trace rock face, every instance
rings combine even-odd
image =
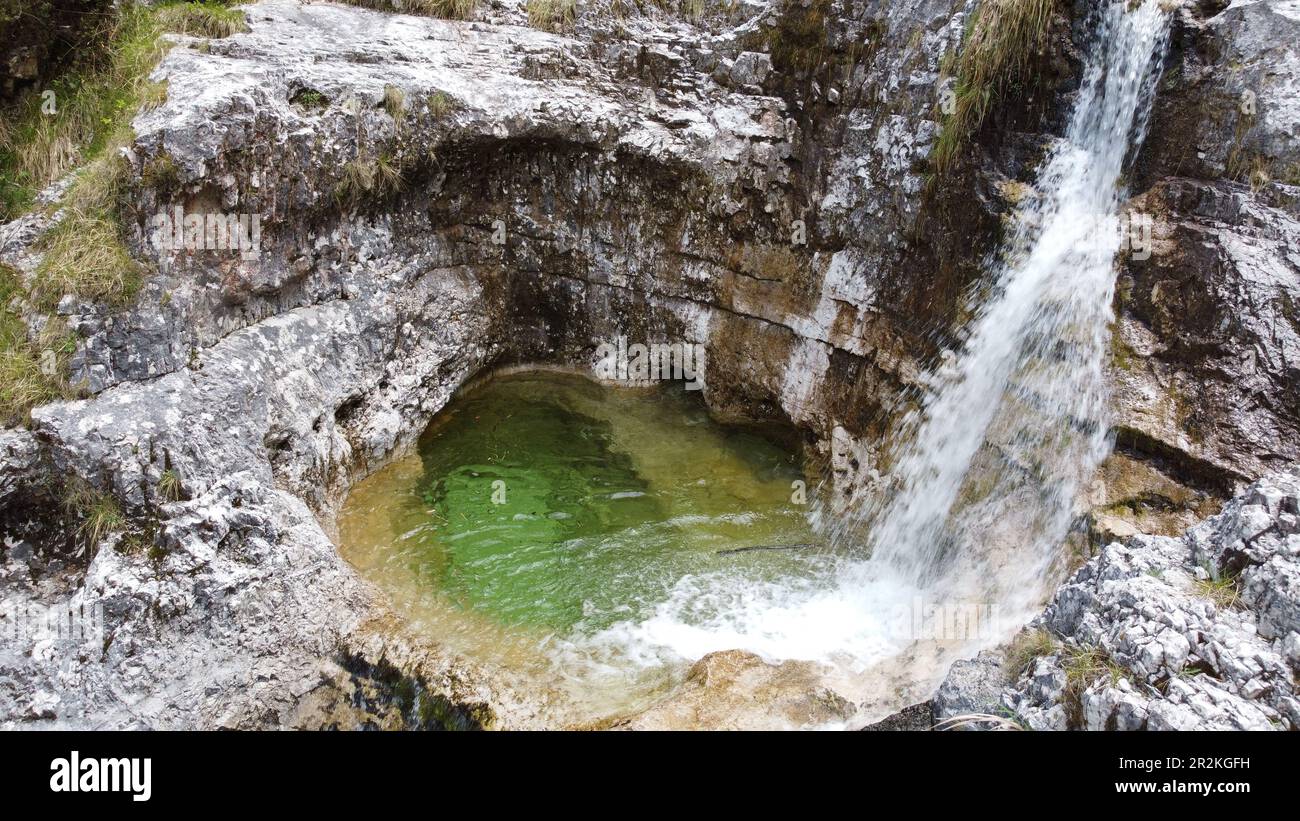
[[[1025,669],[1008,687],[996,683],[1007,662],[993,654],[955,666],[933,702],[937,720],[955,711],[1008,714],[1032,729],[1147,730],[1198,729],[1300,729],[1296,684],[1300,666],[1300,503],[1300,474],[1293,470],[1263,478],[1225,506],[1223,512],[1190,529],[1182,538],[1138,536],[1108,545],[1060,588],[1044,613],[1028,629],[1049,634],[1036,658],[1017,659]],[[993,682],[998,698],[990,705],[986,687],[970,685],[971,680]]]
[[[1229,488],[1299,459],[1300,359],[1300,211],[1300,65],[1293,44],[1300,35],[1300,7],[1293,3],[1204,3],[1186,5],[1176,19],[1173,49],[1145,147],[1136,164],[1133,210],[1151,219],[1150,239],[1123,261],[1118,286],[1119,323],[1113,372],[1120,446],[1190,482]]]
[[[587,368],[598,344],[615,340],[701,342],[708,349],[705,400],[720,418],[781,422],[800,431],[834,512],[879,483],[878,447],[932,357],[960,336],[964,295],[998,241],[1000,222],[1058,120],[1076,59],[1064,14],[1040,99],[1002,105],[978,136],[960,180],[926,191],[926,162],[935,138],[940,61],[958,45],[973,4],[941,0],[822,0],[740,4],[689,24],[653,9],[610,26],[593,3],[568,36],[525,29],[520,5],[505,1],[468,24],[292,0],[267,0],[246,7],[249,32],[214,41],[180,37],[153,77],[168,84],[166,102],[136,118],[129,185],[134,254],[152,267],[135,304],[125,310],[64,298],[57,311],[80,338],[71,366],[91,396],[35,409],[31,429],[0,431],[0,595],[13,614],[74,608],[102,614],[102,632],[75,642],[18,629],[0,645],[0,722],[38,726],[173,727],[354,726],[370,720],[336,711],[339,701],[382,703],[375,725],[534,726],[545,698],[405,632],[330,543],[333,513],[353,482],[405,452],[458,386],[493,367],[531,362]],[[1138,202],[1164,218],[1152,258],[1126,261],[1116,382],[1121,447],[1137,467],[1107,481],[1106,503],[1175,498],[1170,526],[1295,453],[1297,215],[1286,184],[1227,180],[1228,156],[1188,165],[1176,149],[1186,113],[1251,81],[1264,114],[1249,122],[1243,144],[1265,157],[1294,159],[1294,55],[1249,50],[1261,31],[1295,25],[1292,2],[1184,11],[1174,61],[1183,78],[1153,118],[1151,146],[1139,159]],[[843,721],[851,705],[817,691],[808,672],[727,653],[700,661],[679,702],[661,705],[632,724],[728,723],[729,707],[761,691],[789,725]],[[257,254],[156,247],[156,218],[215,213],[259,219]],[[117,500],[125,530],[87,545],[59,500],[81,485]],[[31,276],[52,218],[43,208],[0,228],[0,260]],[[1287,588],[1260,589],[1260,633],[1289,624]],[[1266,695],[1240,719],[1289,720],[1285,701]],[[945,690],[943,712],[986,704],[963,687]],[[1159,674],[1180,651],[1173,637],[1143,670]],[[1221,70],[1228,60],[1244,60],[1244,75]],[[428,694],[417,706],[396,693]]]

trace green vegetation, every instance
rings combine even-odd
[[[329,103],[329,99],[320,92],[310,88],[304,88],[294,93],[291,98],[292,102],[308,109],[322,109],[328,107]]]
[[[26,424],[32,407],[60,398],[70,398],[75,394],[66,379],[66,361],[75,349],[75,339],[60,320],[49,320],[35,337],[30,339],[28,328],[16,308],[10,307],[21,294],[21,278],[17,270],[0,264],[0,425]]]
[[[528,16],[529,25],[539,29],[555,32],[561,32],[571,28],[576,17],[576,0],[526,0],[526,8]]]
[[[429,115],[435,119],[440,119],[455,110],[456,104],[454,99],[442,91],[438,91],[428,97]]]
[[[87,546],[93,547],[110,534],[125,527],[126,521],[121,509],[113,497],[96,489],[79,476],[73,476],[64,486],[63,505],[65,512],[81,521],[76,530],[77,539]]]
[[[1012,641],[1006,653],[1006,670],[1012,677],[1018,676],[1030,668],[1038,658],[1049,655],[1057,650],[1058,644],[1054,637],[1043,629],[1027,629],[1020,632]]]
[[[932,154],[931,161],[937,176],[946,173],[970,138],[978,131],[995,102],[1028,81],[1037,58],[1046,46],[1052,17],[1057,0],[984,0],[968,25],[962,51],[954,60],[946,61],[941,71],[955,77],[954,96],[945,114],[941,131]]]
[[[161,475],[158,484],[158,491],[160,496],[167,501],[174,502],[180,500],[183,494],[182,482],[178,473],[174,469],[168,468]]]
[[[34,275],[26,283],[13,269],[0,269],[0,378],[0,423],[17,424],[26,421],[32,407],[59,398],[71,398],[77,392],[68,383],[65,366],[77,342],[60,320],[32,323],[42,330],[32,336],[18,308],[50,312],[65,294],[112,305],[127,304],[139,287],[142,271],[128,251],[120,216],[126,193],[128,169],[119,151],[134,139],[130,123],[139,110],[163,101],[166,86],[148,82],[148,75],[170,46],[162,36],[167,30],[215,38],[246,29],[243,14],[212,0],[205,2],[169,2],[150,7],[126,1],[109,13],[65,72],[43,87],[30,88],[9,106],[0,118],[0,220],[12,219],[32,207],[38,192],[80,166],[62,201],[58,222],[39,240],[44,255]],[[179,167],[165,154],[143,170],[143,184],[165,191],[180,183]],[[112,521],[107,514],[95,517],[87,513],[87,521]]]
[[[1112,686],[1127,674],[1102,648],[1068,645],[1063,648],[1062,659],[1062,666],[1066,674],[1066,684],[1062,701],[1069,715],[1070,726],[1079,727],[1083,725],[1082,694],[1092,685],[1107,678]]]
[[[10,219],[31,207],[36,193],[77,166],[114,152],[131,139],[130,122],[140,108],[162,101],[165,89],[146,78],[170,45],[160,35],[169,30],[200,36],[218,37],[246,29],[243,14],[212,0],[198,3],[171,2],[152,7],[128,2],[116,10],[67,71],[43,88],[30,88],[0,119],[0,220]]]
[[[159,11],[129,3],[117,11],[106,30],[93,39],[97,46],[86,50],[68,72],[52,82],[48,89],[30,89],[0,121],[0,219],[10,219],[30,207],[37,192],[78,165],[90,161],[124,143],[129,134],[129,123],[136,110],[156,93],[146,77],[166,49],[155,17]],[[54,92],[52,96],[40,93],[46,90]]]

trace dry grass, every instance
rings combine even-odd
[[[391,84],[385,86],[382,102],[382,107],[392,118],[400,124],[406,111],[406,104],[405,95],[401,88]]]
[[[338,183],[335,188],[335,196],[340,202],[354,206],[369,198],[380,198],[401,190],[406,185],[399,163],[387,153],[373,158],[358,158],[350,161],[343,166]]]
[[[244,13],[216,2],[188,2],[160,7],[158,11],[158,22],[165,30],[189,36],[213,38],[221,38],[249,31]]]
[[[986,0],[979,7],[968,28],[961,52],[951,67],[956,79],[953,109],[945,118],[931,158],[936,173],[942,175],[948,171],[967,142],[979,129],[997,99],[1026,78],[1047,43],[1051,20],[1057,0]]]
[[[995,731],[1021,731],[1026,728],[1010,717],[981,713],[971,713],[952,717],[937,724],[931,729],[935,731],[984,730]]]
[[[1225,574],[1216,574],[1211,572],[1210,577],[1206,579],[1199,579],[1194,581],[1194,590],[1196,594],[1211,601],[1220,609],[1230,609],[1236,607],[1240,600],[1240,587],[1237,577]]]
[[[466,20],[470,18],[477,7],[478,0],[340,0],[344,3],[368,9],[449,19]]]
[[[63,202],[64,212],[62,220],[41,239],[44,254],[29,295],[36,306],[49,310],[67,293],[87,300],[120,305],[130,301],[140,284],[141,268],[131,257],[122,239],[122,230],[117,218],[119,203],[123,194],[127,169],[123,160],[115,154],[100,157],[80,172]]]
[[[1057,650],[1058,644],[1055,638],[1045,630],[1037,629],[1025,629],[1015,636],[1006,652],[1006,669],[1011,676],[1016,677],[1027,671],[1038,658],[1049,655]]]
[[[527,0],[526,7],[529,25],[535,28],[553,32],[561,32],[571,29],[576,18],[576,0]]]

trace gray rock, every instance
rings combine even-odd
[[[998,714],[1001,701],[1002,691],[1009,682],[1000,656],[991,652],[985,652],[974,658],[954,663],[931,703],[935,722],[938,723],[958,716],[972,714]]]

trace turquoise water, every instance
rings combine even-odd
[[[673,383],[659,390],[619,391],[567,374],[537,373],[499,378],[452,402],[420,440],[418,454],[371,477],[353,492],[339,522],[345,554],[384,587],[435,594],[441,605],[507,627],[546,632],[599,631],[665,599],[682,576],[732,567],[767,568],[777,575],[794,560],[792,551],[744,548],[805,545],[813,541],[796,493],[803,476],[798,457],[754,432],[715,425],[697,398]]]

